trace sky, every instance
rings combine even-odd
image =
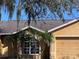
[[[74,8],[71,15],[66,14],[68,13],[66,12],[63,13],[64,17],[64,19],[69,20],[71,20],[77,18],[78,20],[79,16],[79,12],[75,9]],[[46,20],[47,19],[48,20],[55,19],[54,15],[52,14],[48,8],[47,7],[47,11],[46,15],[41,17],[40,20],[43,19],[41,20]],[[1,20],[9,20],[8,13],[7,11],[6,13],[3,7],[1,11],[2,15]],[[21,18],[22,20],[26,20],[27,19],[27,15],[25,13],[23,9],[21,13]],[[13,16],[11,20],[16,20],[16,8],[14,12],[13,11]],[[18,0],[15,1],[18,2]],[[59,18],[58,17],[58,19],[59,19]]]

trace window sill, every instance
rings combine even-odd
[[[41,55],[39,54],[21,54],[24,55]]]

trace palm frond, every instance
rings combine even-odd
[[[72,13],[72,9],[75,8],[79,10],[79,0],[19,0],[20,1],[20,5],[18,7],[20,7],[20,9],[17,9],[18,12],[17,12],[17,15],[19,15],[19,16],[16,16],[19,17],[21,12],[20,11],[21,11],[21,9],[25,9],[26,14],[28,14],[28,17],[31,17],[27,19],[29,20],[29,23],[30,23],[31,19],[35,19],[35,17],[40,15],[47,15],[45,14],[46,11],[45,11],[46,9],[45,8],[46,5],[52,13],[57,13],[57,15],[62,19],[65,17],[63,16],[63,12],[67,11],[70,14]],[[0,8],[2,5],[5,5],[7,8],[9,12],[9,17],[12,17],[12,15],[15,7],[14,6],[15,6],[15,0],[2,0],[0,1]],[[56,14],[53,14],[56,15]],[[29,20],[30,19],[30,20]]]
[[[9,17],[11,18],[13,14],[15,7],[14,2],[15,4],[15,0],[5,0],[5,3],[4,1],[6,8],[7,6],[7,9],[9,13]]]

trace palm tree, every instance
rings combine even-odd
[[[12,16],[14,9],[15,3],[14,5],[15,1],[16,0],[1,0],[0,3],[0,19],[1,17],[1,8],[4,6],[8,8],[6,8],[9,12],[9,17],[13,17]]]
[[[11,19],[14,9],[15,9],[15,5],[17,8],[17,21],[19,21],[20,16],[22,8],[23,10],[24,8],[27,15],[28,13],[28,23],[30,23],[30,20],[35,18],[35,17],[40,15],[38,14],[44,15],[46,11],[45,10],[45,6],[47,6],[52,13],[56,16],[56,13],[61,19],[65,18],[63,16],[63,12],[67,11],[69,15],[70,14],[72,13],[72,9],[75,8],[77,8],[79,11],[79,1],[77,0],[16,0],[19,1],[17,6],[16,6],[16,1],[14,0],[1,0],[0,3],[0,17],[1,15],[1,8],[2,6],[6,6],[9,12],[9,16]]]
[[[0,19],[1,17],[1,10],[2,6],[5,6],[8,11],[10,19],[12,17],[14,9],[16,8],[17,12],[17,20],[16,18],[17,22],[17,31],[19,31],[19,24],[21,13],[21,11],[23,8],[28,16],[28,25],[30,25],[30,22],[32,19],[35,20],[35,17],[40,16],[41,14],[41,16],[46,14],[45,11],[46,13],[45,9],[46,10],[45,6],[46,7],[50,8],[48,9],[54,14],[55,18],[57,14],[60,18],[60,19],[64,21],[64,17],[63,14],[66,10],[67,11],[69,15],[70,14],[72,13],[72,9],[75,8],[78,10],[79,10],[79,1],[77,0],[18,0],[18,4],[16,6],[16,1],[14,0],[0,0]]]

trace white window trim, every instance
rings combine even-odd
[[[29,46],[30,51],[29,49],[28,51],[29,51],[28,55],[37,55],[41,54],[41,46],[39,44],[39,53],[31,53],[31,48],[31,46]],[[26,55],[24,52],[23,55]],[[30,41],[26,41],[24,42],[28,42]],[[26,48],[26,47],[25,46],[25,48]]]

